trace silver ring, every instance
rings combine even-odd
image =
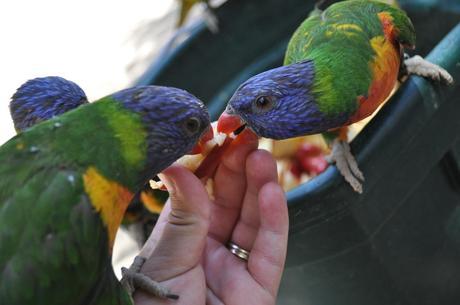
[[[248,261],[250,252],[240,247],[236,244],[230,241],[229,243],[228,241],[227,247],[231,253],[243,260]]]

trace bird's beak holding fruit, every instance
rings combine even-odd
[[[191,151],[189,154],[193,155],[203,153],[205,148],[206,143],[214,137],[214,134],[213,130],[211,126],[210,125],[206,132],[204,132],[200,139],[193,149]]]
[[[233,131],[236,134],[240,133],[244,128],[246,125],[244,121],[242,121],[240,117],[236,115],[232,114],[230,114],[226,111],[221,114],[218,120],[217,127],[217,131],[228,135],[232,133]]]
[[[207,179],[212,177],[217,168],[220,163],[223,156],[232,143],[239,145],[246,143],[248,137],[243,134],[238,140],[237,135],[244,131],[246,123],[237,116],[224,112],[220,117],[217,123],[213,122],[203,134],[194,148],[186,155],[177,160],[176,163],[184,166],[192,171],[200,179]],[[152,188],[158,188],[163,189],[164,187],[155,182],[150,181]],[[252,136],[252,140],[257,136]],[[253,133],[249,129],[248,132]],[[236,138],[237,141],[233,142]]]

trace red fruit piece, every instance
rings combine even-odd
[[[198,154],[202,153],[206,144],[209,140],[213,139],[214,135],[214,134],[213,130],[211,126],[209,126],[208,130],[203,134],[198,142],[189,154],[191,155]]]
[[[306,157],[312,157],[320,155],[323,153],[320,147],[317,146],[309,143],[302,143],[299,147],[295,155],[296,159],[300,161]]]
[[[324,171],[328,166],[328,162],[325,159],[323,155],[319,155],[319,156],[310,157],[306,157],[301,160],[300,163],[301,167],[307,174],[312,175],[317,175]]]
[[[302,173],[302,169],[299,162],[297,160],[293,160],[292,164],[291,165],[290,172],[298,179],[300,179]]]
[[[223,155],[230,145],[233,139],[229,137],[227,137],[222,145],[223,146],[215,146],[209,153],[201,163],[194,173],[199,178],[207,178],[213,175],[219,164]]]

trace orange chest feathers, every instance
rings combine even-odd
[[[387,39],[383,36],[378,36],[373,38],[370,42],[375,54],[374,58],[369,64],[373,77],[372,82],[366,96],[359,96],[358,99],[359,107],[350,120],[349,123],[353,123],[365,118],[370,115],[388,98],[396,84],[400,65],[400,54],[398,49]]]

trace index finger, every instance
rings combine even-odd
[[[251,131],[246,129],[235,139],[223,157],[214,177],[214,203],[211,208],[211,221],[209,229],[209,234],[215,239],[222,243],[226,243],[230,236],[234,226],[239,216],[242,203],[246,188],[245,164],[247,156],[258,147],[258,137]]]

